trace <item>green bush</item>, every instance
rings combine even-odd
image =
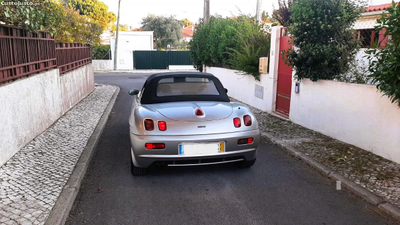
[[[102,45],[98,46],[92,47],[92,57],[93,59],[106,60],[111,59],[111,53],[110,46],[108,45]]]
[[[205,24],[201,23],[197,29],[194,35],[192,40],[189,44],[191,52],[191,55],[197,69],[201,69],[202,64],[209,66],[229,67],[229,56],[230,49],[236,48],[236,43],[238,39],[238,34],[235,28],[237,25],[237,21],[227,18],[215,17],[211,17],[209,23]]]
[[[248,73],[258,78],[258,58],[262,56],[268,56],[269,52],[270,40],[268,35],[265,35],[258,25],[250,18],[245,16],[241,16],[234,19],[230,18],[212,17],[209,23],[205,24],[201,23],[198,27],[192,41],[189,44],[192,58],[196,69],[202,71],[202,65],[232,68]]]
[[[400,28],[399,24],[400,18],[400,7],[398,3],[397,4],[393,2],[391,7],[386,10],[390,13],[387,15],[383,15],[377,22],[380,24],[375,28],[379,30],[386,29],[385,36],[390,36],[389,40],[384,48],[380,49],[374,49],[369,51],[370,57],[370,63],[369,70],[374,83],[377,83],[377,88],[382,92],[389,97],[392,103],[396,102],[400,108]]]
[[[357,51],[358,43],[355,39],[352,26],[358,17],[361,7],[352,1],[348,0],[297,0],[292,4],[290,9],[291,13],[289,32],[291,34],[295,48],[292,48],[282,54],[288,64],[292,65],[296,71],[296,78],[300,80],[307,77],[313,81],[324,79],[332,80],[337,76],[348,71],[350,63],[354,60],[354,56]]]
[[[234,69],[242,71],[255,77],[255,79],[259,80],[259,58],[264,57],[268,57],[270,49],[270,34],[264,34],[260,27],[253,21],[248,19],[246,19],[241,22],[241,25],[238,30],[238,40],[236,48],[232,49],[232,53],[230,57],[230,64]]]

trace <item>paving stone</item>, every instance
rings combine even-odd
[[[0,167],[0,211],[1,217],[0,224],[44,224],[52,208],[66,183],[97,124],[117,88],[113,86],[103,85],[97,85],[94,91],[63,116],[48,129],[29,143],[12,157],[7,163]]]
[[[6,225],[18,225],[18,223],[12,220],[10,220],[4,223]]]
[[[5,223],[10,220],[10,219],[6,217],[2,217],[1,219],[0,217],[0,223]]]

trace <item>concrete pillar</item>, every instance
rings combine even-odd
[[[265,95],[267,99],[266,99],[268,103],[266,111],[270,113],[274,111],[275,111],[276,105],[277,82],[278,74],[279,53],[280,49],[280,42],[281,30],[282,26],[276,26],[271,28],[271,38],[270,59],[270,63],[269,72],[268,79],[269,77],[268,88],[266,89],[266,93]]]

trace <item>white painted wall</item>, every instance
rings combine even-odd
[[[244,74],[244,73],[234,70],[227,69],[223,68],[213,67],[207,67],[206,72],[214,75],[220,80],[224,87],[228,89],[228,95],[236,99],[246,103],[259,109],[265,111],[269,111],[270,100],[267,92],[270,91],[272,83],[267,74],[262,74],[259,81],[255,80],[253,76]],[[256,85],[263,87],[263,99],[256,97],[255,94]]]
[[[138,50],[153,50],[153,31],[120,31],[119,34],[118,48],[117,67],[118,70],[133,70],[133,51]],[[111,46],[112,59],[114,59],[115,43],[115,37],[111,38],[111,43],[110,48]]]
[[[114,70],[113,69],[113,60],[92,60],[92,63],[94,71]]]
[[[77,69],[69,72],[60,76],[61,91],[62,101],[63,99],[62,112],[63,114],[73,107],[73,106],[79,102],[90,93],[94,90],[94,73],[93,68],[91,64],[84,66]]]
[[[168,69],[170,70],[185,71],[190,70],[188,71],[197,70],[193,67],[195,66],[189,65],[169,65]]]
[[[367,57],[368,56],[369,56],[365,51],[369,50],[366,48],[360,48],[358,52],[356,53],[355,58],[357,63],[359,67],[368,68],[369,66],[369,61]]]
[[[13,156],[16,152],[48,127],[62,115],[62,107],[60,107],[62,102],[60,90],[59,75],[59,70],[55,69],[50,71],[29,77],[25,79],[18,80],[12,83],[0,86],[0,100],[1,104],[0,111],[0,131],[1,135],[0,142],[0,165],[4,164],[7,160]]]
[[[60,76],[58,69],[52,70],[17,80],[13,82],[0,85],[0,100],[1,104],[0,111],[0,166],[2,165],[17,152],[34,138],[44,131],[56,121],[61,116],[85,96],[89,94],[94,88],[94,76],[91,64],[89,64],[67,73]]]
[[[393,161],[400,163],[400,110],[396,104],[391,103],[389,99],[377,90],[375,86],[329,81],[324,81],[312,82],[309,80],[305,80],[300,83],[300,93],[294,93],[294,82],[292,88],[290,119],[294,122],[308,128],[319,132],[344,142],[349,143]]]
[[[375,26],[378,25],[377,20],[378,17],[379,19],[383,11],[378,11],[380,12],[370,12],[369,15],[362,17],[355,22],[353,26],[353,29],[359,30],[362,29],[374,29]]]

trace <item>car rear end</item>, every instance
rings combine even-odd
[[[187,166],[217,164],[232,162],[251,161],[255,159],[260,136],[257,122],[255,117],[247,108],[240,104],[234,103],[198,102],[181,102],[179,103],[167,103],[155,105],[142,106],[135,109],[138,116],[132,118],[132,124],[139,124],[142,126],[132,126],[137,129],[131,129],[132,156],[134,164],[138,167],[147,167],[155,163],[171,166]],[[212,112],[227,111],[219,117]],[[196,110],[200,110],[204,115],[196,116]],[[192,118],[185,116],[183,114],[191,115]],[[173,113],[170,109],[175,109],[176,113]]]
[[[141,93],[137,98],[137,103],[133,108],[130,118],[130,134],[132,147],[131,151],[132,159],[132,170],[134,174],[154,164],[163,164],[169,166],[189,166],[218,164],[234,162],[240,162],[242,166],[249,167],[255,163],[256,153],[260,137],[257,121],[251,111],[241,104],[231,103],[222,85],[218,79],[210,74],[195,73],[189,74],[184,74],[163,74],[150,76],[144,86]]]

